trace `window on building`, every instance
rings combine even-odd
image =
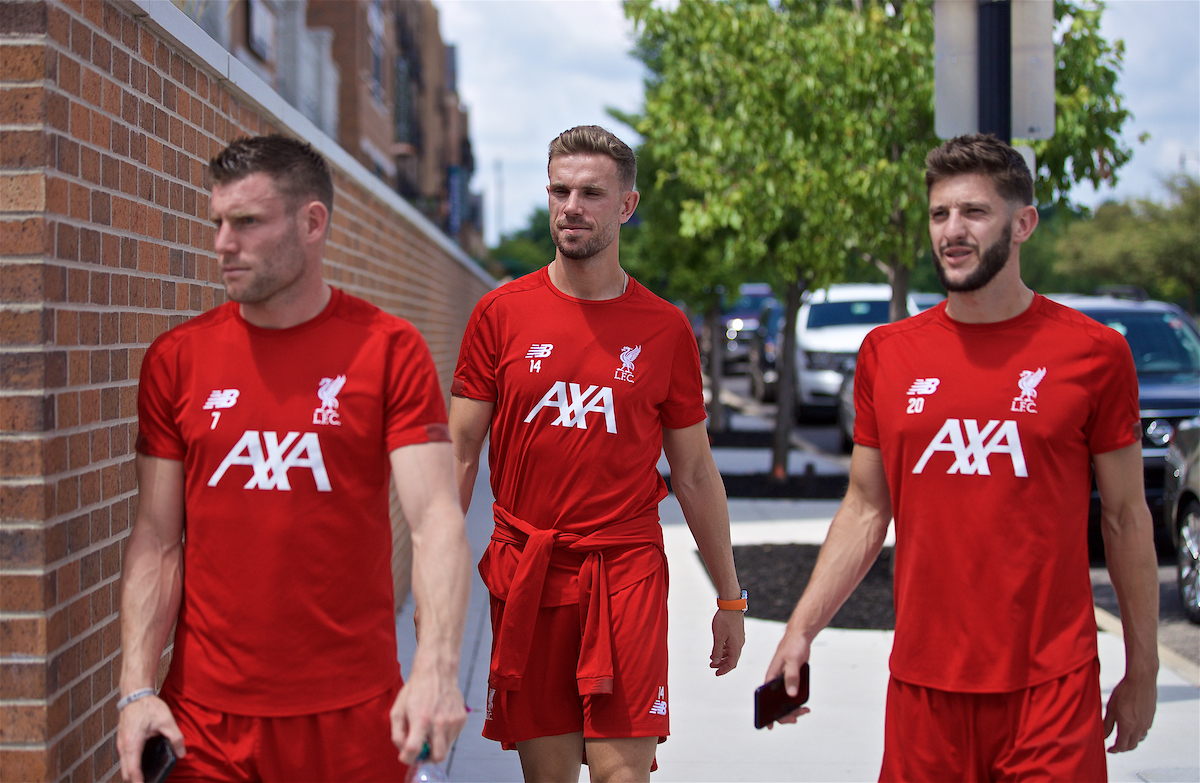
[[[384,102],[384,81],[385,55],[384,48],[385,32],[384,15],[382,5],[382,0],[374,0],[367,6],[369,38],[372,63],[371,73],[372,77],[371,89],[377,101]]]
[[[269,62],[274,62],[277,33],[277,18],[275,10],[267,0],[248,0],[247,4],[248,20],[248,47],[252,53],[264,61]]]

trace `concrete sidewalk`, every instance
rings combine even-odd
[[[883,718],[892,632],[828,629],[817,638],[812,653],[811,713],[795,725],[760,731],[753,729],[752,698],[784,629],[781,623],[750,619],[746,621],[747,641],[738,669],[719,679],[708,668],[715,594],[673,495],[660,506],[670,573],[670,708],[672,736],[659,748],[656,781],[868,781],[877,779],[882,752]],[[1108,756],[1111,781],[1200,781],[1200,690],[1164,666],[1159,675],[1159,709],[1148,739],[1135,752]],[[459,679],[471,714],[447,764],[451,780],[496,783],[522,780],[517,754],[481,737],[491,637],[486,592],[476,572]],[[733,500],[729,501],[734,544],[822,543],[837,501]],[[493,528],[486,471],[481,471],[467,525],[477,562]],[[1124,652],[1120,638],[1100,632],[1101,686],[1106,699],[1123,672]],[[413,648],[410,603],[397,622],[402,662],[407,672]]]

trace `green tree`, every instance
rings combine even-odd
[[[721,3],[685,0],[669,11],[646,0],[626,0],[626,13],[638,23],[638,53],[649,68],[644,111],[635,126],[662,165],[653,188],[675,180],[694,194],[679,200],[679,234],[718,242],[725,262],[713,270],[726,276],[734,269],[750,270],[788,295],[785,341],[792,343],[800,290],[840,280],[851,258],[867,258],[885,271],[893,285],[893,313],[898,316],[907,295],[909,269],[927,251],[923,157],[938,142],[933,133],[933,26],[931,3],[871,0],[733,0]],[[1130,155],[1117,139],[1128,114],[1114,88],[1123,52],[1120,42],[1110,46],[1098,34],[1101,3],[1056,1],[1060,29],[1056,137],[1033,145],[1038,154],[1037,187],[1040,198],[1068,206],[1069,184],[1080,179],[1111,181]],[[773,462],[776,475],[783,476],[791,407],[781,403]],[[780,400],[792,400],[794,345],[784,345]]]
[[[556,251],[549,228],[549,211],[545,208],[538,208],[530,216],[526,227],[503,236],[498,244],[492,251],[492,258],[502,266],[505,273],[513,277],[518,277],[541,268],[553,260]]]
[[[1200,290],[1200,182],[1194,177],[1180,174],[1165,182],[1171,197],[1167,204],[1143,200],[1104,203],[1097,208],[1092,218],[1074,221],[1055,239],[1056,261],[1054,268],[1058,274],[1091,282],[1084,292],[1101,282],[1140,286],[1158,298],[1182,302],[1189,311],[1195,313],[1198,305],[1197,295]]]

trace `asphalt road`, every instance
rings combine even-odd
[[[1159,563],[1158,572],[1160,589],[1159,642],[1186,659],[1200,665],[1200,626],[1189,622],[1184,614],[1176,585],[1176,572],[1174,552],[1161,544],[1158,551]],[[767,429],[774,426],[776,405],[759,403],[750,396],[748,376],[727,376],[724,380],[724,398],[740,416],[733,417],[733,425]],[[793,429],[793,443],[799,443],[806,449],[843,461],[848,468],[849,458],[840,452],[840,435],[835,423],[831,421],[797,426]],[[1091,574],[1094,598],[1097,605],[1119,618],[1120,614],[1108,572],[1102,561],[1093,563]]]

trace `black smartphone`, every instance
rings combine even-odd
[[[783,675],[757,688],[754,695],[755,719],[755,728],[760,729],[777,720],[793,712],[806,703],[809,697],[809,665],[806,661],[802,666],[799,673],[800,678],[798,695],[794,698],[787,694]]]
[[[167,778],[177,763],[177,756],[170,742],[163,735],[153,735],[147,739],[142,753],[141,766],[143,777],[146,783],[163,783]]]

